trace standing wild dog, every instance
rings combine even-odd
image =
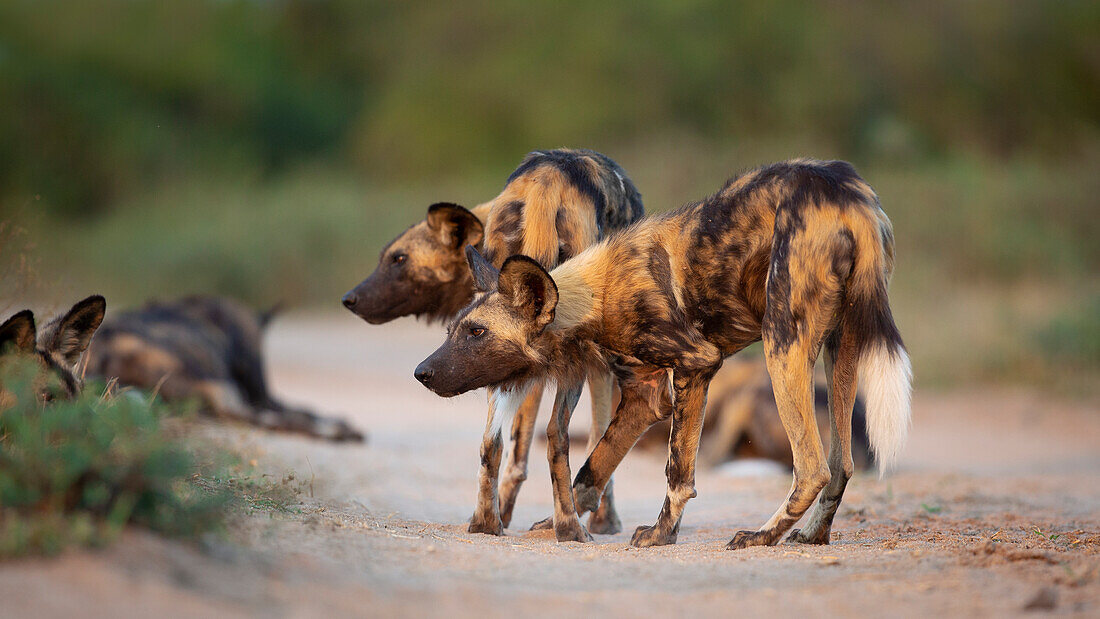
[[[500,195],[470,211],[454,204],[431,205],[425,220],[409,228],[382,250],[376,271],[344,296],[343,305],[372,324],[381,324],[402,316],[415,315],[432,321],[452,318],[473,299],[476,290],[463,248],[470,245],[483,249],[488,259],[499,267],[509,255],[526,254],[548,270],[608,235],[639,219],[643,215],[642,198],[627,175],[612,159],[590,150],[559,150],[530,152],[509,177]],[[526,478],[528,457],[543,386],[533,383],[523,392],[491,392],[489,417],[482,443],[478,504],[468,530],[499,535],[509,525],[519,487]],[[588,377],[593,404],[593,423],[588,446],[593,447],[611,419],[613,383],[610,374],[604,369]],[[610,534],[620,531],[609,482],[603,500],[588,522],[593,532]],[[498,473],[502,450],[501,427],[513,413],[512,446],[498,494]]]
[[[294,432],[335,441],[363,441],[363,435],[342,420],[323,417],[306,410],[287,406],[272,397],[267,387],[261,345],[264,328],[272,317],[272,313],[259,314],[230,299],[214,297],[192,296],[170,302],[153,302],[140,309],[123,312],[110,318],[103,326],[89,355],[88,372],[106,379],[117,378],[121,384],[157,392],[169,401],[198,400],[204,412],[217,417],[234,419],[269,429]]]
[[[452,322],[446,342],[416,369],[423,383],[441,395],[451,395],[492,383],[501,391],[519,391],[530,381],[554,377],[562,389],[572,389],[590,366],[602,364],[598,348],[615,356],[635,377],[622,382],[622,401],[613,421],[570,488],[568,460],[561,453],[572,402],[556,407],[550,451],[555,497],[555,529],[579,529],[577,508],[588,511],[622,456],[660,413],[653,410],[654,395],[664,388],[671,370],[674,406],[667,467],[668,491],[655,525],[637,528],[631,543],[637,547],[675,543],[686,500],[695,496],[694,471],[708,384],[725,358],[761,338],[778,410],[793,450],[793,489],[773,517],[757,531],[739,531],[727,548],[774,544],[797,522],[824,488],[818,508],[804,531],[791,533],[792,541],[824,544],[852,469],[851,417],[858,379],[866,397],[870,442],[882,469],[895,462],[909,425],[910,364],[888,304],[887,287],[894,263],[893,230],[875,194],[848,163],[798,160],[761,167],[729,181],[716,195],[632,226],[548,272],[522,255],[507,259],[499,271],[469,250],[476,280],[494,291],[480,297]],[[827,465],[813,408],[813,366],[823,346],[833,436]]]
[[[23,310],[13,315],[0,326],[0,356],[33,356],[47,373],[47,381],[42,386],[40,395],[44,401],[57,397],[74,398],[83,387],[83,379],[77,372],[78,364],[102,321],[107,307],[103,296],[93,295],[77,303],[67,312],[54,318],[38,333],[32,310]],[[4,394],[0,385],[0,397]]]

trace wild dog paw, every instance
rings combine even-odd
[[[553,529],[554,524],[553,521],[553,517],[549,517],[542,520],[538,521],[531,525],[530,529],[531,531],[540,530],[548,530]]]
[[[622,531],[622,525],[618,516],[613,507],[609,507],[605,509],[593,511],[588,521],[588,530],[592,533],[604,535],[613,535]]]
[[[565,542],[572,541],[585,543],[594,541],[592,537],[582,524],[577,519],[570,519],[563,523],[554,525],[555,535],[558,542]]]
[[[744,530],[737,532],[731,541],[727,544],[726,549],[731,550],[735,550],[742,549],[754,546],[766,546],[773,545],[776,540],[773,532],[769,530],[761,531],[750,531]]]
[[[467,531],[470,533],[480,533],[498,536],[503,535],[503,525],[501,519],[497,515],[487,516],[483,516],[476,514],[471,519]]]
[[[830,531],[828,527],[821,527],[816,533],[808,532],[798,529],[792,530],[786,541],[792,543],[820,545],[828,545],[830,542]]]
[[[639,526],[634,533],[630,542],[632,546],[641,548],[646,547],[675,544],[677,540],[677,534],[665,532],[655,525],[653,526]]]
[[[574,486],[574,501],[578,514],[583,514],[586,512],[591,512],[595,513],[599,508],[602,495],[602,492],[594,487],[580,483]]]

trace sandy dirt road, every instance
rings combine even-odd
[[[1012,615],[1034,610],[1080,616],[1100,616],[1100,409],[1097,402],[1062,402],[1025,390],[981,389],[944,393],[916,392],[913,434],[898,471],[884,479],[861,473],[850,484],[833,530],[833,544],[823,547],[785,545],[732,552],[723,547],[738,529],[755,528],[770,516],[790,486],[789,473],[706,470],[697,475],[698,498],[690,501],[676,546],[635,550],[627,544],[634,527],[654,521],[664,496],[663,453],[635,452],[628,456],[616,475],[616,492],[625,532],[586,544],[557,544],[549,532],[527,532],[526,526],[552,513],[544,443],[536,443],[512,526],[502,538],[464,532],[476,495],[477,451],[485,410],[483,393],[442,401],[413,381],[411,369],[441,341],[440,329],[408,321],[373,328],[348,315],[295,316],[277,320],[268,341],[273,388],[287,399],[347,417],[371,433],[366,446],[336,446],[236,427],[212,429],[240,447],[275,476],[289,470],[310,482],[299,513],[255,514],[233,525],[229,539],[191,547],[135,531],[107,550],[0,564],[0,616],[426,616],[586,615],[647,616],[689,613],[700,615],[897,616]],[[589,413],[583,402],[574,420],[573,431],[584,436]],[[585,459],[580,446],[573,453],[574,472]]]

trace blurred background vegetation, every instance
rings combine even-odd
[[[618,161],[641,188],[648,212],[662,211],[711,192],[738,169],[796,156],[850,159],[877,190],[896,227],[899,260],[891,295],[923,386],[998,380],[1093,390],[1100,371],[1100,5],[1090,0],[886,3],[853,1],[740,3],[721,1],[536,3],[517,1],[446,3],[339,0],[7,0],[0,7],[0,309],[8,313],[24,302],[64,305],[92,292],[105,293],[115,308],[153,298],[198,291],[233,294],[261,306],[278,301],[339,311],[339,296],[372,270],[381,244],[421,217],[429,202],[447,200],[472,205],[492,197],[527,150],[565,146],[596,148]]]

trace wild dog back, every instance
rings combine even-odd
[[[122,312],[109,318],[102,328],[89,360],[88,372],[106,379],[117,378],[121,384],[148,390],[156,390],[169,401],[198,400],[205,412],[273,429],[296,432],[332,440],[362,440],[362,434],[342,421],[318,416],[309,411],[286,406],[271,395],[266,382],[262,346],[263,332],[273,312],[258,313],[231,299],[221,297],[191,296],[172,301],[152,302],[139,309]]]

